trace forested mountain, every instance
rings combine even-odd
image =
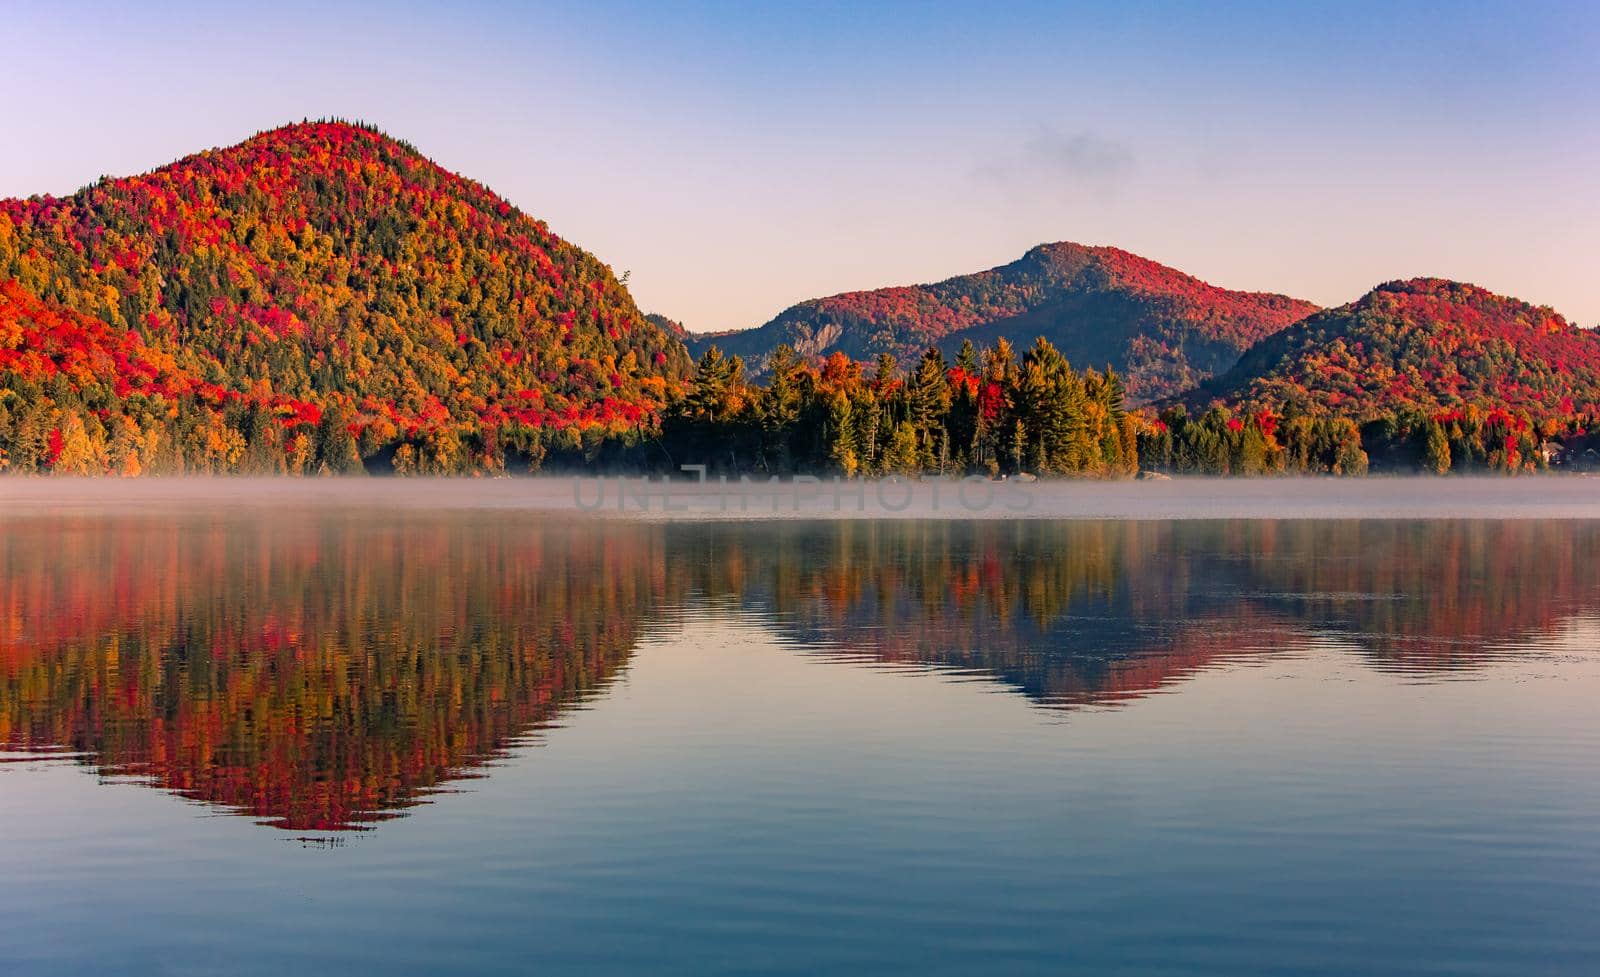
[[[1000,267],[931,284],[854,292],[802,302],[757,329],[691,338],[697,352],[713,344],[744,359],[755,373],[765,373],[765,356],[782,343],[806,357],[820,357],[837,350],[856,360],[870,360],[885,352],[906,363],[934,344],[952,356],[965,340],[983,348],[1003,338],[1022,349],[1043,335],[1075,366],[1111,367],[1126,377],[1130,398],[1144,402],[1181,392],[1230,367],[1248,346],[1317,310],[1316,305],[1279,295],[1229,291],[1119,249],[1062,243],[1036,246],[1018,260]]]
[[[1328,445],[1329,437],[1345,443],[1331,450],[1353,469],[1366,467],[1360,451],[1389,467],[1421,467],[1441,472],[1456,468],[1519,470],[1561,462],[1565,444],[1588,438],[1600,409],[1600,336],[1574,326],[1552,310],[1494,294],[1477,286],[1430,277],[1384,284],[1352,304],[1321,312],[1257,344],[1227,373],[1183,398],[1186,405],[1163,411],[1144,447],[1151,461],[1172,460],[1178,469],[1214,470],[1227,453],[1215,435],[1258,442],[1251,458],[1288,449],[1288,468],[1298,467],[1291,442]],[[1184,407],[1207,413],[1195,419]],[[1350,444],[1359,428],[1360,447]]]
[[[681,343],[645,318],[607,266],[478,184],[447,172],[408,146],[361,125],[310,122],[265,132],[235,147],[197,154],[140,177],[103,180],[69,197],[0,201],[0,460],[12,471],[126,472],[291,472],[372,468],[441,472],[491,471],[550,450],[580,450],[606,438],[631,438],[671,400],[690,363]]]
[[[1600,405],[1600,339],[1546,309],[1438,278],[1387,283],[1353,304],[1325,311],[1283,296],[1226,291],[1118,249],[1046,244],[1003,267],[930,285],[851,293],[799,304],[755,331],[694,338],[666,317],[643,315],[609,268],[481,186],[443,170],[406,145],[360,125],[331,122],[287,126],[134,178],[105,179],[69,197],[0,201],[0,471],[74,474],[399,472],[405,474],[492,473],[536,468],[549,453],[568,461],[650,470],[692,457],[729,472],[1121,474],[1146,467],[1229,474],[1299,471],[1356,474],[1369,468],[1524,470],[1559,463],[1570,445],[1590,446]]]
[[[1531,412],[1545,417],[1594,410],[1600,397],[1600,336],[1572,325],[1553,310],[1498,295],[1471,284],[1424,278],[1383,284],[1355,302],[1315,315],[1252,347],[1232,370],[1207,386],[1195,399],[1219,398],[1229,403],[1290,408],[1303,413],[1342,413],[1362,422],[1399,411],[1442,412],[1469,406]]]

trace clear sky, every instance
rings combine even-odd
[[[856,288],[924,281],[1001,264],[1043,240],[1115,244],[1229,287],[1282,291],[1330,305],[1350,300],[1380,281],[1423,274],[1465,279],[1557,309],[1585,326],[1600,319],[1600,4],[1566,3],[1104,3],[651,3],[602,0],[564,4],[133,3],[7,0],[2,9],[0,196],[69,192],[103,174],[129,174],[305,116],[361,117],[413,143],[442,164],[484,182],[630,277],[639,304],[703,329],[755,326],[800,299]]]

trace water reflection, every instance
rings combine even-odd
[[[485,520],[322,518],[300,521],[244,518],[37,521],[10,526],[0,556],[7,589],[0,611],[0,744],[22,749],[63,748],[86,755],[104,774],[134,778],[289,829],[346,829],[393,815],[453,779],[467,775],[614,675],[632,649],[641,616],[650,614],[662,587],[651,539],[624,532],[579,532],[552,526],[541,532],[504,534]]]
[[[71,751],[106,775],[129,777],[287,829],[345,830],[393,816],[461,777],[468,777],[615,677],[646,633],[714,601],[775,630],[798,648],[835,657],[961,669],[991,677],[1051,706],[1118,704],[1240,658],[1291,653],[1314,641],[1339,640],[1375,668],[1425,677],[1480,667],[1582,614],[1600,590],[1600,571],[1584,558],[1600,541],[1600,524],[1547,522],[805,523],[635,524],[500,513],[298,514],[267,509],[221,515],[14,518],[0,540],[0,749]]]
[[[1425,676],[1486,665],[1589,609],[1600,588],[1600,570],[1586,556],[1600,540],[1600,523],[1525,520],[1500,522],[1394,521],[844,523],[806,529],[771,523],[724,527],[718,532],[673,525],[666,548],[674,579],[698,578],[708,595],[738,599],[750,612],[766,615],[798,644],[849,657],[960,668],[991,674],[1042,702],[1066,705],[1104,704],[1143,694],[1203,667],[1242,657],[1296,650],[1317,639],[1338,638],[1377,669]]]

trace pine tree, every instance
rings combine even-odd
[[[1452,463],[1450,444],[1442,426],[1436,421],[1430,421],[1427,427],[1424,454],[1424,466],[1435,474],[1442,475],[1448,473]]]
[[[936,347],[930,347],[921,359],[916,370],[908,381],[907,391],[910,420],[915,431],[925,467],[932,467],[935,463],[936,442],[943,439],[945,433],[943,425],[951,406],[952,396],[943,356]]]
[[[916,430],[909,421],[902,421],[896,427],[884,459],[883,470],[886,474],[916,475],[923,469]]]
[[[874,390],[881,394],[893,380],[897,367],[896,358],[891,354],[886,352],[880,354],[877,358],[873,382]]]
[[[352,420],[350,411],[341,404],[325,411],[318,428],[317,440],[317,465],[333,475],[365,474],[355,435],[349,430]],[[439,462],[437,470],[442,473],[457,471],[457,458],[451,457],[447,462],[442,458],[436,458]]]
[[[1105,380],[1108,390],[1108,405],[1112,419],[1120,424],[1126,413],[1126,392],[1122,378],[1108,364],[1105,374]]]
[[[979,368],[978,357],[974,346],[970,339],[964,339],[956,360],[956,364],[966,375],[977,375]]]
[[[830,401],[830,459],[847,478],[854,477],[860,466],[856,432],[851,402],[843,392],[837,392]]]

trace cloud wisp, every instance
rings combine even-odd
[[[1031,194],[1041,193],[1064,198],[1103,201],[1113,197],[1138,169],[1136,155],[1126,144],[1089,130],[1066,132],[1047,127],[1035,133],[1014,154],[979,167],[974,174],[982,181],[998,185],[1011,192]]]

